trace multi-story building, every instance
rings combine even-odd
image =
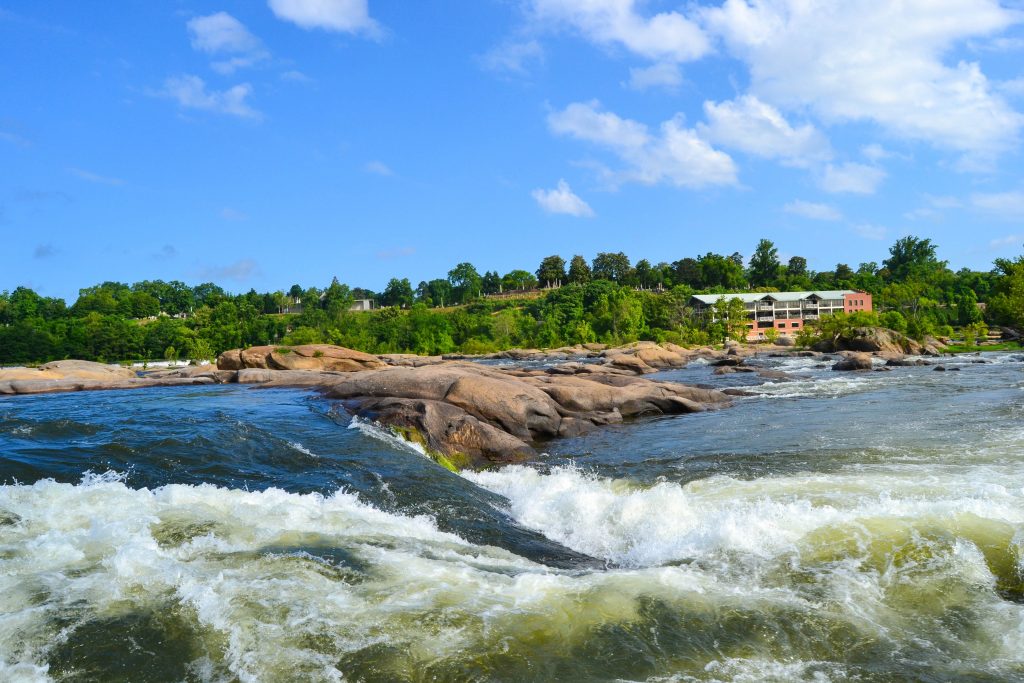
[[[696,313],[714,316],[714,304],[721,299],[738,299],[743,302],[747,312],[747,340],[763,339],[767,329],[776,329],[780,335],[793,335],[809,322],[817,320],[822,316],[840,312],[872,311],[872,294],[853,290],[814,291],[694,295],[690,301]]]

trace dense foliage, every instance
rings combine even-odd
[[[459,263],[445,277],[413,284],[406,278],[392,278],[382,293],[350,287],[335,279],[324,289],[294,285],[286,291],[232,295],[210,282],[191,287],[181,282],[145,281],[131,285],[109,282],[81,290],[73,306],[22,287],[0,293],[0,364],[34,363],[69,357],[107,361],[170,358],[207,359],[226,349],[257,344],[328,342],[376,353],[411,352],[426,354],[493,351],[518,346],[550,347],[595,341],[619,343],[642,339],[704,344],[744,334],[743,311],[725,296],[720,302],[716,323],[694,317],[687,303],[693,293],[844,289],[872,292],[878,322],[919,339],[928,334],[952,334],[954,327],[975,335],[983,322],[1024,328],[1024,258],[997,260],[992,271],[951,270],[930,240],[907,236],[894,243],[883,263],[837,264],[832,271],[812,272],[803,257],[795,256],[783,264],[772,241],[760,240],[746,268],[739,252],[728,256],[712,253],[667,263],[631,262],[624,253],[600,253],[588,264],[582,256],[544,258],[536,271],[486,272],[482,276],[472,263]],[[367,312],[349,310],[356,299],[374,299],[382,308]]]

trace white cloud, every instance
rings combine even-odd
[[[223,91],[207,90],[205,82],[196,75],[182,75],[166,79],[162,90],[156,94],[176,100],[181,107],[222,113],[245,118],[259,118],[260,114],[245,102],[253,90],[249,84],[240,84]]]
[[[390,177],[394,175],[394,171],[386,164],[378,160],[373,160],[364,165],[364,169],[366,172],[382,176]]]
[[[260,49],[260,42],[243,24],[226,12],[220,12],[207,16],[195,17],[187,22],[187,27],[191,37],[192,46],[196,49],[210,54],[225,53],[245,53]]]
[[[528,72],[527,64],[537,62],[542,62],[544,58],[544,52],[540,43],[535,40],[527,41],[508,41],[493,48],[478,58],[480,66],[490,72],[524,75]]]
[[[998,89],[1005,94],[1012,97],[1020,97],[1024,96],[1024,77],[1020,77],[1013,79],[999,82],[997,85]]]
[[[941,220],[944,216],[944,210],[963,208],[963,202],[956,197],[945,195],[936,195],[924,194],[923,197],[927,205],[910,211],[904,214],[904,217],[910,220]]]
[[[722,6],[701,11],[707,29],[722,36],[728,49],[750,66],[752,92],[765,101],[787,109],[810,109],[829,122],[870,121],[890,132],[964,154],[969,163],[977,165],[1015,146],[1024,118],[996,94],[977,63],[944,64],[943,56],[968,39],[995,35],[1020,20],[1019,13],[1001,6],[998,0],[906,0],[899,2],[848,0],[842,3],[801,0],[725,0]]]
[[[882,160],[893,157],[893,153],[887,150],[881,145],[877,143],[872,143],[861,147],[861,154],[870,161],[876,163]]]
[[[708,124],[699,124],[698,129],[703,137],[714,143],[749,153],[763,158],[778,159],[789,166],[806,167],[831,158],[831,148],[825,136],[812,125],[806,124],[794,129],[775,108],[750,95],[745,95],[734,100],[719,103],[705,102],[704,109]]]
[[[683,84],[683,77],[678,65],[670,62],[660,62],[647,67],[630,68],[630,77],[627,86],[635,90],[645,90],[658,87],[673,90],[677,89]]]
[[[212,55],[226,55],[227,58],[210,64],[214,70],[222,74],[230,74],[239,68],[247,67],[267,58],[269,54],[263,47],[260,41],[238,20],[226,12],[220,12],[207,16],[195,17],[186,24],[191,37],[191,43],[194,49]]]
[[[1017,246],[1024,243],[1024,236],[1014,234],[994,239],[989,242],[990,249],[997,250],[1012,246]]]
[[[1024,219],[1024,191],[1008,191],[996,193],[978,193],[971,196],[971,203],[975,208],[1009,219]]]
[[[550,190],[536,189],[531,194],[540,207],[548,213],[572,215],[578,217],[594,217],[594,212],[588,204],[573,192],[568,184],[564,179],[560,179],[555,189]]]
[[[809,202],[801,200],[795,200],[788,203],[783,207],[785,212],[790,213],[814,220],[829,221],[837,221],[842,219],[842,214],[839,210],[832,206],[825,204]]]
[[[698,25],[678,12],[662,12],[649,17],[642,16],[637,10],[638,0],[531,0],[530,5],[535,22],[542,26],[568,26],[578,31],[588,40],[601,45],[619,45],[634,53],[658,62],[684,62],[696,59],[710,52],[710,43]]]
[[[290,70],[281,73],[280,77],[282,80],[297,83],[312,83],[314,79],[313,79],[302,72],[297,70]]]
[[[692,129],[685,128],[681,116],[662,122],[658,134],[652,134],[644,124],[628,119],[624,119],[611,112],[601,112],[597,100],[585,103],[572,103],[564,110],[551,113],[548,118],[548,125],[554,133],[590,142],[610,150],[626,164],[626,169],[616,172],[608,171],[608,178],[614,186],[624,182],[638,182],[649,185],[665,182],[681,187],[697,188],[713,185],[735,184],[737,169],[729,155],[713,148]]]
[[[860,224],[852,227],[853,231],[864,239],[879,241],[886,239],[889,230],[886,227],[869,224]]]
[[[90,171],[73,167],[66,170],[79,178],[94,183],[116,186],[124,185],[124,180],[118,178],[100,175]]]
[[[882,181],[886,176],[885,170],[872,166],[849,162],[837,166],[830,164],[826,167],[823,175],[820,180],[820,185],[826,192],[833,193],[874,194]]]
[[[369,15],[367,0],[268,0],[269,7],[278,18],[294,23],[304,29],[320,29],[337,32],[354,33],[364,32],[374,36],[380,32],[380,27]]]

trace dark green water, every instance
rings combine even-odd
[[[453,475],[371,425],[353,423],[336,405],[303,391],[210,387],[3,398],[0,406],[0,681],[467,681],[1024,681],[1024,362],[1013,354],[991,354],[981,364],[962,357],[944,374],[927,367],[853,375],[831,373],[806,360],[763,362],[807,377],[799,382],[761,385],[729,410],[633,423],[553,444],[540,464],[479,474]],[[662,377],[692,383],[752,385],[751,376],[712,377],[708,366],[694,365]]]

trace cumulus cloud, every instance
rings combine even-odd
[[[831,148],[825,136],[812,125],[806,124],[795,128],[789,124],[778,110],[751,95],[745,95],[734,100],[718,103],[705,101],[704,106],[707,123],[698,125],[701,135],[711,142],[727,147],[740,150],[763,158],[777,159],[788,166],[805,167],[831,158]]]
[[[228,13],[222,11],[211,15],[196,17],[187,22],[187,28],[190,34],[192,47],[197,50],[208,54],[225,56],[226,58],[212,63],[212,68],[219,73],[227,75],[238,69],[250,66],[269,57],[261,42],[239,21]]]
[[[204,79],[194,75],[182,75],[165,79],[163,90],[157,91],[157,95],[176,100],[181,108],[203,110],[245,118],[256,119],[260,118],[260,113],[250,107],[246,101],[252,91],[252,87],[247,83],[236,85],[222,91],[208,90]]]
[[[636,54],[657,62],[684,62],[694,60],[710,52],[709,40],[697,24],[682,14],[672,11],[645,16],[639,10],[638,0],[531,0],[528,6],[536,23],[542,26],[571,28],[596,44],[623,47]]]
[[[555,189],[548,190],[536,189],[531,193],[533,198],[544,211],[555,214],[562,214],[580,217],[591,217],[595,215],[591,207],[582,199],[572,191],[569,185],[564,179],[560,179]]]
[[[801,200],[795,200],[788,203],[783,207],[785,212],[801,216],[808,219],[826,221],[837,221],[842,219],[842,214],[839,210],[832,206],[825,204],[809,202]]]
[[[855,0],[839,3],[798,0],[727,0],[719,7],[701,10],[705,28],[722,37],[728,50],[749,64],[752,92],[766,102],[788,109],[808,108],[830,122],[873,122],[891,133],[962,153],[968,165],[992,158],[1014,146],[1024,119],[993,89],[977,63],[961,62],[949,67],[942,57],[968,39],[993,36],[1019,21],[1019,14],[993,0],[909,0],[902,2]]]
[[[678,65],[670,62],[660,62],[647,67],[630,68],[630,77],[627,86],[635,90],[645,90],[653,88],[663,88],[669,90],[676,90],[683,84],[682,74]]]
[[[886,175],[885,171],[877,167],[856,163],[849,162],[837,166],[830,164],[826,166],[824,173],[820,180],[820,185],[826,192],[835,193],[874,194]]]
[[[599,101],[569,104],[564,110],[551,113],[548,118],[549,127],[555,133],[595,144],[610,151],[624,163],[625,167],[619,171],[606,171],[607,178],[614,186],[626,182],[637,182],[650,185],[665,182],[680,187],[698,188],[707,186],[732,184],[736,182],[737,168],[729,155],[714,148],[695,131],[685,127],[681,115],[664,122],[656,133],[652,133],[645,124],[621,117],[611,112],[601,111]]]
[[[478,58],[478,62],[483,69],[491,72],[518,75],[527,75],[529,64],[542,62],[544,58],[544,51],[538,40],[528,40],[526,41],[508,41],[496,46]]]
[[[369,15],[367,0],[268,0],[269,7],[278,18],[291,22],[305,29],[319,29],[336,32],[351,33],[364,33],[377,36],[380,32],[380,27]]]
[[[244,282],[258,275],[260,271],[258,265],[254,260],[246,258],[224,266],[209,266],[201,269],[198,274],[201,279],[213,281],[227,280],[231,280],[239,282]]]
[[[72,167],[68,169],[68,172],[83,180],[94,183],[115,186],[119,186],[124,184],[123,179],[98,174],[84,169]]]

